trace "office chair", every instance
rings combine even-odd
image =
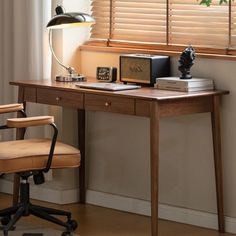
[[[71,219],[71,213],[66,211],[58,210],[32,204],[30,201],[29,192],[30,189],[28,179],[32,175],[35,184],[40,184],[44,183],[44,173],[47,173],[50,169],[69,168],[75,168],[80,166],[80,151],[72,146],[57,141],[58,130],[54,122],[54,118],[50,116],[26,117],[23,107],[23,104],[11,104],[9,105],[0,105],[0,114],[12,112],[21,112],[23,117],[24,118],[15,118],[7,119],[5,124],[0,126],[0,130],[13,128],[20,129],[35,126],[51,125],[53,131],[53,135],[52,139],[48,139],[44,138],[40,139],[32,139],[8,141],[0,142],[0,174],[5,174],[14,173],[20,176],[21,181],[20,186],[20,200],[18,204],[0,211],[1,223],[2,223],[4,236],[7,236],[9,230],[13,229],[17,221],[22,217],[32,215],[65,227],[67,229],[62,234],[62,236],[71,236],[73,231],[77,228],[77,222]],[[64,216],[68,218],[65,222],[57,218],[52,215]]]

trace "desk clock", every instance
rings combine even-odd
[[[97,81],[102,82],[112,82],[116,81],[117,75],[117,68],[113,67],[97,67],[97,71],[96,76]]]

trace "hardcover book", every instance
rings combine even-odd
[[[209,90],[213,90],[214,88],[214,82],[212,79],[194,78],[187,80],[180,79],[179,77],[164,77],[162,78],[158,78],[156,81],[155,87],[159,89],[173,90],[180,91],[194,91]]]
[[[214,87],[213,86],[209,86],[193,87],[181,87],[183,88],[168,86],[157,86],[158,89],[169,90],[177,91],[190,92],[199,91],[210,90],[214,90]]]

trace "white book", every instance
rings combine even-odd
[[[212,79],[198,78],[194,78],[187,80],[180,79],[179,77],[164,77],[160,78],[157,78],[156,81],[157,85],[166,86],[170,86],[178,88],[184,88],[199,87],[212,86],[214,85],[214,81]]]
[[[202,91],[210,90],[214,90],[214,86],[212,85],[205,86],[195,87],[179,87],[168,85],[158,85],[158,83],[155,87],[158,89],[167,90],[178,91],[187,92]]]

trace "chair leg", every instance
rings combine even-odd
[[[14,207],[10,207],[6,209],[0,210],[0,216],[4,217],[8,215],[10,216],[11,215],[15,214],[17,212],[18,208],[18,206],[12,206]]]
[[[65,227],[68,228],[68,224],[50,215],[45,212],[44,212],[37,207],[35,209],[33,205],[32,204],[29,208],[30,213],[35,216],[40,218],[51,222]]]
[[[50,214],[56,215],[67,216],[70,221],[71,217],[71,213],[66,211],[54,209],[50,208],[37,205],[32,205],[32,207],[36,210],[38,209],[47,213]]]
[[[25,209],[24,207],[20,207],[17,211],[15,215],[14,216],[6,226],[5,225],[3,229],[4,233],[4,236],[5,236],[5,233],[7,236],[7,233],[16,223],[20,218],[22,216],[23,216]]]

